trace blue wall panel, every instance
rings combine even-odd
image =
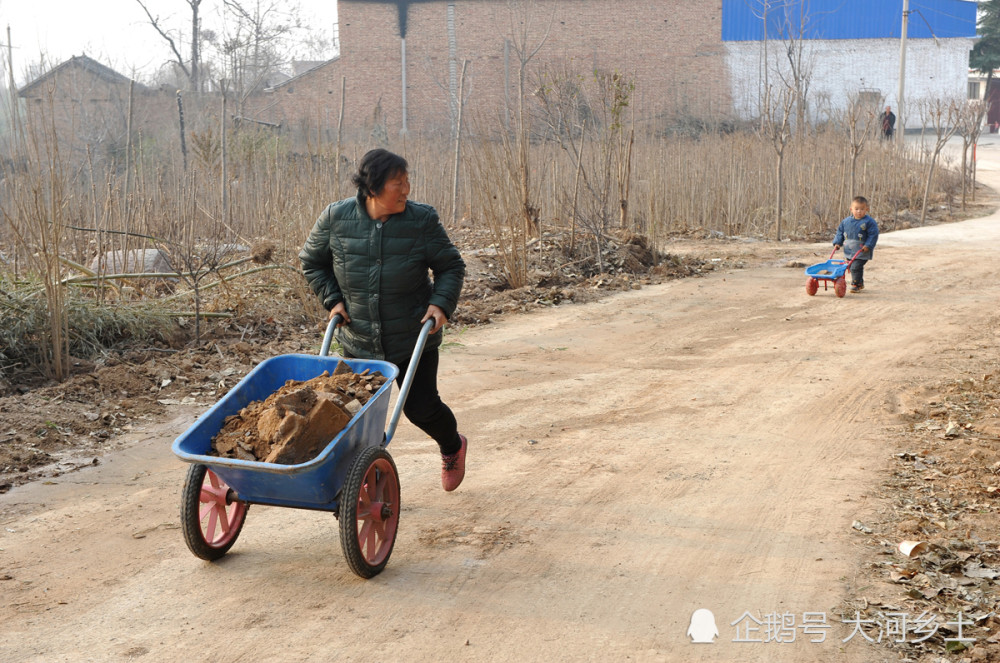
[[[761,41],[764,37],[764,15],[767,23],[767,38],[772,39],[804,38],[809,39],[855,39],[900,38],[903,0],[723,0],[722,41]],[[925,39],[929,38],[972,37],[976,34],[976,2],[960,0],[911,0],[908,30],[908,38]]]

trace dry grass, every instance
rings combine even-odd
[[[65,150],[45,109],[36,114],[8,146],[13,157],[0,163],[0,247],[5,289],[19,279],[41,284],[47,304],[43,331],[27,335],[50,348],[36,357],[53,378],[66,375],[65,360],[83,322],[66,317],[72,302],[118,303],[149,287],[101,288],[68,296],[64,281],[73,274],[66,264],[85,264],[109,251],[157,248],[166,252],[180,277],[181,298],[201,313],[203,289],[220,286],[226,259],[219,250],[228,245],[256,246],[263,240],[272,241],[279,270],[254,273],[255,282],[308,297],[295,283],[296,253],[325,205],[353,193],[348,181],[359,156],[373,146],[371,136],[336,139],[331,131],[302,137],[259,129],[223,129],[212,118],[191,122],[190,159],[181,160],[175,129],[165,129],[161,136],[135,135],[115,145],[87,145],[85,152]],[[629,113],[616,112],[614,124],[602,124],[599,116],[577,133],[573,150],[538,123],[526,160],[496,118],[465,136],[457,193],[453,204],[454,143],[446,137],[400,136],[382,138],[385,146],[406,156],[410,164],[414,198],[437,207],[449,224],[454,204],[462,226],[491,229],[502,279],[513,287],[526,281],[524,253],[531,237],[553,226],[581,233],[578,251],[599,260],[602,233],[625,231],[645,235],[654,241],[678,233],[770,237],[775,213],[775,156],[772,146],[751,130],[673,133],[636,126]],[[899,211],[919,206],[927,156],[899,150],[886,143],[871,140],[856,160],[855,191],[850,191],[852,140],[847,130],[832,123],[819,131],[793,135],[784,156],[783,237],[829,236],[855,193],[867,196],[879,221],[893,219]],[[960,190],[958,175],[940,169],[931,199],[947,198]],[[536,228],[522,220],[529,207],[537,218]]]

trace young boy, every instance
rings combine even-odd
[[[864,289],[864,279],[863,275],[865,264],[872,258],[874,249],[878,239],[879,231],[876,221],[868,215],[869,207],[867,198],[858,196],[853,199],[850,210],[851,214],[840,222],[833,243],[835,249],[843,248],[846,259],[850,259],[860,248],[861,252],[851,264],[850,269],[852,281],[851,293],[858,293]]]

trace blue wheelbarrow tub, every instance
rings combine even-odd
[[[233,489],[241,499],[248,502],[292,507],[331,510],[336,508],[336,498],[346,478],[350,463],[360,449],[382,443],[385,438],[385,423],[392,385],[399,369],[390,362],[313,355],[289,354],[268,358],[259,364],[173,443],[172,451],[184,461],[206,465]],[[345,427],[314,459],[300,464],[286,465],[209,456],[212,438],[222,429],[226,417],[235,414],[252,402],[264,400],[290,380],[306,381],[328,371],[332,374],[340,361],[345,361],[355,373],[379,371],[387,380]]]
[[[805,273],[808,277],[820,280],[835,280],[844,275],[847,269],[848,261],[839,259],[833,259],[806,268]]]

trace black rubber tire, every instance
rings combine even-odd
[[[370,578],[382,572],[389,560],[395,541],[400,511],[400,487],[397,469],[389,453],[382,446],[370,446],[359,452],[353,461],[341,493],[339,507],[339,526],[341,546],[345,558],[352,571],[362,578]],[[368,490],[365,479],[371,474],[376,477],[376,484],[381,486],[365,493],[365,500],[369,500],[369,492],[375,492],[378,503],[385,503],[390,513],[389,518],[375,518],[378,522],[383,524],[384,533],[371,560],[362,549],[362,534],[359,529],[359,503],[363,489]]]
[[[186,544],[194,555],[206,561],[214,561],[224,556],[231,548],[239,536],[245,521],[249,505],[241,502],[229,502],[225,508],[225,512],[232,520],[228,531],[210,541],[206,536],[201,517],[203,485],[208,482],[211,487],[213,476],[228,492],[228,487],[204,465],[192,464],[189,468],[182,492],[181,509],[181,525]],[[216,509],[216,516],[220,515]]]

